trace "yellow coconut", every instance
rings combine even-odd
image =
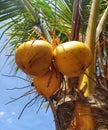
[[[49,97],[51,96],[59,89],[61,80],[61,74],[58,72],[54,70],[50,70],[50,71],[45,74],[46,75],[41,76],[37,76],[33,77],[33,84],[35,87],[38,93],[43,96],[48,98]]]
[[[49,67],[50,67],[53,55],[52,52],[52,47],[48,42],[41,40],[34,40],[36,41],[31,40],[31,41],[26,42],[22,44],[18,47],[16,51],[15,58],[16,63],[20,69],[22,69],[26,74],[33,75],[43,75],[47,72],[49,71]]]
[[[90,64],[91,64],[92,60],[92,55],[90,50],[88,46],[85,44],[81,42],[75,41],[70,41],[72,42],[67,42],[59,45],[55,48],[53,53],[54,55],[55,63],[56,67],[58,70],[59,71],[65,75],[72,77],[75,77],[81,75]]]

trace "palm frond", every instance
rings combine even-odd
[[[19,9],[20,10],[24,10],[24,5],[20,6],[18,5],[21,5],[21,0],[20,1],[16,0],[17,1],[9,0],[1,0],[0,3],[0,21],[8,20],[9,19],[18,16],[16,15],[20,15]]]

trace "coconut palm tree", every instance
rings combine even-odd
[[[108,44],[107,46],[108,40],[107,41],[108,33],[108,4],[107,0],[99,0],[101,1],[95,0],[74,0],[76,1],[70,0],[0,0],[0,21],[6,21],[0,28],[5,28],[4,32],[2,33],[1,38],[6,33],[9,38],[8,39],[1,50],[1,54],[3,49],[8,45],[10,45],[9,48],[11,48],[10,55],[15,53],[16,48],[22,43],[26,41],[39,39],[46,40],[52,44],[55,42],[63,43],[69,41],[81,41],[87,43],[92,52],[93,56],[93,61],[89,68],[82,75],[78,77],[69,77],[62,75],[61,88],[53,95],[49,98],[46,99],[52,109],[53,114],[55,119],[56,130],[107,130],[108,126],[108,100],[107,102],[108,94]],[[16,69],[18,72],[18,67]]]

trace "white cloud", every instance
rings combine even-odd
[[[12,118],[16,113],[13,111],[10,114],[3,111],[0,111],[0,118],[3,118],[4,117],[4,119],[8,123],[10,124],[13,123],[14,120],[13,120],[13,118]],[[10,115],[11,114],[11,115]],[[4,116],[5,116],[5,117]]]
[[[13,121],[13,119],[12,118],[8,118],[7,121],[7,122],[11,124]]]
[[[0,118],[4,116],[5,114],[5,112],[4,111],[0,111]]]
[[[17,115],[16,114],[14,111],[10,113],[13,115]]]

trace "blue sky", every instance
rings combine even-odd
[[[7,90],[8,88],[21,87],[27,86],[29,83],[25,81],[14,77],[15,78],[3,76],[2,74],[8,75],[12,75],[12,73],[10,73],[11,66],[9,62],[8,63],[4,65],[6,59],[8,54],[8,49],[7,49],[0,54],[0,130],[9,130],[7,129],[14,130],[51,130],[55,130],[55,126],[53,117],[52,113],[50,109],[46,112],[46,110],[45,108],[41,108],[39,112],[37,114],[36,112],[38,109],[40,105],[40,101],[42,100],[37,101],[33,106],[26,109],[20,119],[19,121],[18,118],[18,117],[25,104],[33,97],[30,95],[24,98],[14,102],[7,105],[6,104],[9,100],[10,102],[10,97],[12,97],[16,98],[23,94],[25,92],[31,89],[29,88],[17,90]],[[5,41],[7,37],[5,35],[0,41],[0,51]],[[20,72],[20,76],[25,78],[25,74],[21,74]],[[1,35],[1,34],[3,30],[0,30],[0,37]]]

